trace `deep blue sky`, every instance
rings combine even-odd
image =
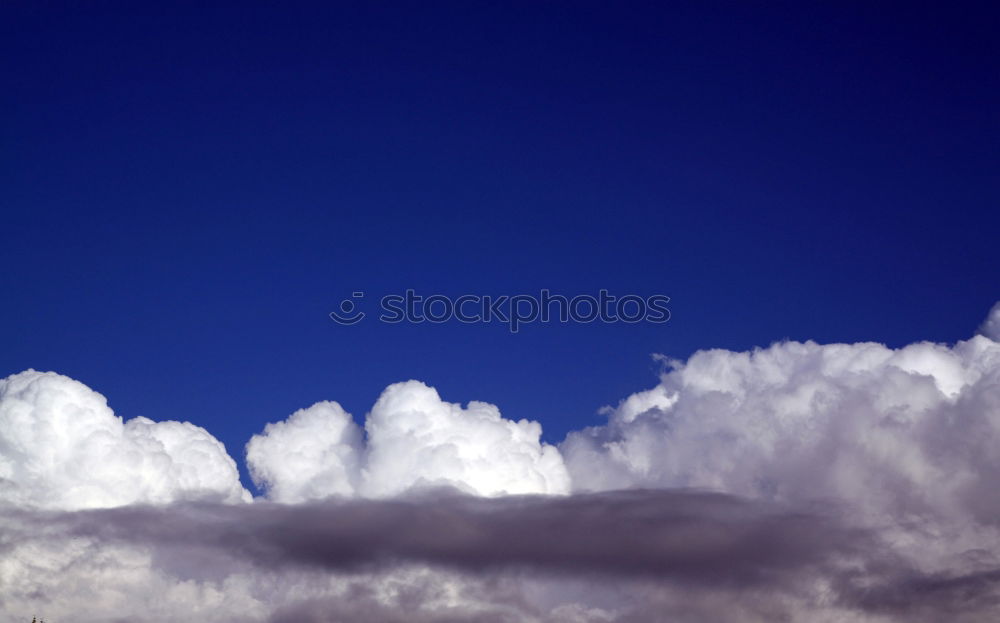
[[[572,429],[601,422],[594,410],[655,383],[654,352],[681,358],[707,346],[743,349],[785,338],[830,341],[878,340],[896,346],[922,339],[950,342],[970,336],[1000,293],[1000,150],[1000,19],[986,4],[786,3],[275,3],[271,6],[21,2],[0,6],[2,266],[0,376],[31,367],[67,374],[106,394],[119,415],[189,420],[209,428],[238,458],[251,433],[319,399],[336,399],[360,418],[387,383],[416,377],[436,386],[448,401],[494,401],[507,417],[539,419],[553,442]],[[563,293],[668,294],[673,318],[665,325],[532,325],[512,336],[503,325],[335,325],[326,314],[355,289],[375,297],[409,288],[425,294],[513,294],[546,288]]]

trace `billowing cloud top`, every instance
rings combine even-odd
[[[980,329],[981,334],[995,341],[1000,342],[1000,301],[994,305],[985,321]]]
[[[249,493],[240,485],[236,464],[222,444],[202,428],[186,422],[154,422],[141,416],[123,423],[108,406],[105,397],[71,378],[50,372],[26,371],[0,380],[0,502],[27,507],[66,509],[109,507],[138,503],[166,503],[181,500],[232,502],[249,501]]]
[[[362,433],[347,412],[336,402],[324,401],[295,412],[285,421],[267,424],[263,433],[254,436],[247,445],[246,456],[251,476],[256,484],[267,489],[270,499],[291,503],[334,496],[353,496],[357,490],[363,447]]]
[[[297,502],[334,495],[376,497],[394,496],[413,488],[449,486],[474,494],[486,496],[533,493],[569,493],[569,476],[557,448],[540,442],[541,428],[537,422],[505,420],[494,405],[472,401],[466,408],[442,401],[435,389],[414,380],[387,387],[365,420],[366,444],[354,420],[337,403],[323,402],[297,412],[284,422],[268,425],[263,434],[254,436],[247,446],[247,461],[256,483],[266,488],[271,499],[283,502]]]
[[[570,466],[576,488],[586,490],[649,486],[694,486],[747,495],[799,499],[824,493],[852,500],[867,495],[890,500],[909,491],[955,492],[960,483],[969,487],[977,477],[998,474],[1000,461],[970,452],[983,438],[998,439],[1000,424],[984,406],[992,400],[1000,380],[1000,344],[978,336],[953,348],[922,342],[896,351],[874,343],[821,345],[786,341],[754,352],[701,351],[666,374],[655,389],[631,397],[610,413],[608,425],[570,434],[561,448]]]
[[[882,527],[885,535],[929,566],[945,568],[964,552],[982,549],[1000,566],[995,517],[1000,516],[1000,500],[995,489],[1000,473],[1000,343],[981,335],[953,347],[921,342],[896,350],[874,343],[820,345],[815,343],[784,342],[751,352],[701,351],[663,375],[657,388],[632,396],[610,413],[607,425],[571,433],[560,447],[577,492],[634,488],[699,488],[758,499],[802,504],[821,499],[850,509],[856,520]]]
[[[784,342],[750,352],[704,350],[672,364],[654,388],[631,395],[607,412],[607,424],[571,433],[557,448],[541,442],[538,422],[505,420],[493,404],[448,404],[430,387],[414,380],[387,387],[360,427],[336,402],[320,402],[267,427],[247,444],[247,463],[266,496],[249,505],[232,460],[213,436],[193,424],[116,418],[101,395],[66,377],[31,370],[0,380],[0,610],[13,619],[45,612],[86,623],[116,618],[166,622],[194,616],[211,621],[549,621],[563,623],[660,620],[868,622],[984,622],[1000,603],[1000,417],[1000,304],[973,338],[951,346],[921,342],[895,350],[876,343],[832,344]]]

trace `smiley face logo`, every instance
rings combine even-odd
[[[333,311],[329,313],[330,318],[339,324],[346,325],[353,325],[362,320],[365,316],[364,312],[357,310],[357,305],[354,299],[363,299],[364,293],[360,291],[355,291],[350,298],[344,299],[339,305],[339,311]]]

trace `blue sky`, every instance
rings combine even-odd
[[[190,420],[211,430],[235,456],[262,426],[321,399],[335,399],[360,419],[388,383],[416,378],[436,387],[445,400],[495,402],[507,418],[539,420],[549,441],[602,420],[595,410],[658,382],[654,352],[682,359],[703,348],[745,349],[787,338],[825,342],[877,340],[894,347],[923,339],[948,343],[969,337],[1000,294],[997,257],[1000,83],[995,12],[924,6],[843,6],[604,3],[304,4],[274,7],[17,2],[0,8],[0,49],[4,86],[0,141],[4,274],[2,376],[31,367],[72,376],[106,395],[119,416]],[[388,325],[372,320],[340,327],[326,316],[350,293],[397,294],[408,288],[427,294],[597,293],[670,295],[671,320],[665,324],[530,325],[514,336],[503,325]]]

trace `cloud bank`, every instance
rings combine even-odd
[[[984,621],[1000,606],[1000,498],[993,487],[1000,474],[1000,348],[997,305],[974,338],[950,346],[923,342],[895,350],[876,343],[830,344],[784,342],[749,352],[706,350],[670,364],[654,388],[627,397],[607,412],[607,424],[571,433],[559,446],[544,444],[538,422],[506,420],[490,403],[451,404],[417,380],[391,385],[359,424],[335,402],[319,402],[267,427],[246,445],[246,464],[266,497],[252,501],[238,481],[235,462],[208,432],[190,423],[119,419],[100,395],[68,377],[29,370],[0,380],[0,612],[13,621],[43,614],[49,621],[172,621],[193,616],[210,621],[748,621],[889,622]]]
[[[760,499],[792,502],[825,499],[847,507],[866,522],[879,525],[929,563],[948,565],[957,552],[977,549],[988,536],[990,561],[994,561],[993,534],[1000,507],[994,484],[1000,476],[1000,344],[981,335],[951,347],[923,342],[895,350],[873,343],[824,345],[788,342],[747,353],[713,350],[699,352],[667,373],[656,388],[625,401],[610,414],[608,425],[572,433],[560,447],[578,491],[646,487],[697,487]]]
[[[247,446],[247,462],[256,484],[266,489],[270,500],[293,503],[336,495],[372,497],[394,496],[414,488],[449,486],[477,495],[488,496],[535,493],[562,494],[570,492],[570,479],[557,448],[540,442],[541,426],[536,422],[506,420],[495,405],[473,401],[465,407],[442,401],[436,390],[416,380],[388,386],[366,418],[364,436],[352,419],[336,402],[322,402],[293,414],[288,420],[267,426],[262,434],[254,436]]]
[[[202,428],[187,422],[155,422],[139,416],[124,423],[107,405],[105,397],[79,382],[55,373],[29,370],[0,380],[0,504],[68,510],[117,506],[138,503],[167,503],[186,499],[233,503],[250,500],[250,494],[240,484],[236,464],[222,444]]]

